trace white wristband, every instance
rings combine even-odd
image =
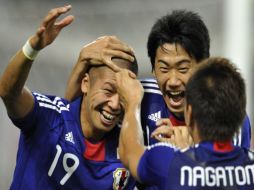
[[[32,61],[34,60],[37,55],[39,51],[32,48],[29,42],[29,38],[23,47],[22,50],[26,58],[27,58]]]

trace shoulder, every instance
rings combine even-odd
[[[56,112],[60,113],[64,111],[69,111],[69,102],[66,100],[57,96],[48,95],[40,94],[42,93],[33,92],[33,95],[35,100],[40,108],[46,108],[44,109],[53,111],[52,110]]]
[[[179,152],[179,149],[172,145],[168,143],[165,143],[161,142],[159,143],[158,143],[148,146],[147,149],[142,157],[142,159],[145,159],[146,161],[150,166],[155,164],[158,165],[159,165],[164,162],[168,162],[173,158],[175,153]],[[161,163],[156,162],[157,159],[158,161],[158,157],[160,159]],[[156,167],[158,167],[157,165]]]
[[[145,79],[140,79],[140,81],[144,89],[145,95],[148,94],[155,94],[162,95],[162,94],[157,83],[156,79],[152,78],[143,78]]]
[[[156,144],[149,146],[142,156],[140,160],[138,166],[138,170],[137,168],[139,178],[143,183],[152,184],[157,184],[159,179],[163,176],[168,176],[168,173],[170,165],[176,154],[179,150],[173,146],[167,143],[156,143]]]

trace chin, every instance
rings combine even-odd
[[[109,132],[117,125],[111,126],[105,126],[103,125],[97,128],[97,129],[102,131],[105,132]]]
[[[169,108],[170,112],[177,116],[185,117],[184,116],[184,108],[179,108],[177,109],[173,108]]]

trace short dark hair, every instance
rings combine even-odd
[[[246,101],[245,82],[238,70],[228,59],[222,58],[211,58],[205,60],[201,63],[188,82],[186,88],[186,101],[187,105],[191,105],[192,107],[193,118],[198,127],[199,134],[202,140],[223,141],[231,140],[236,133],[237,133],[246,114]]]
[[[134,74],[138,75],[138,63],[136,58],[135,55],[131,55],[134,57],[134,61],[130,62],[126,60],[125,60],[127,65],[127,63],[130,63],[130,67],[128,69],[134,73]],[[124,60],[124,59],[116,57],[112,57],[112,61],[114,61],[116,59],[120,59]]]
[[[148,54],[152,65],[152,69],[154,69],[155,60],[157,48],[162,46],[166,43],[173,43],[181,45],[190,56],[196,59],[197,62],[209,57],[210,41],[208,30],[201,18],[198,14],[190,11],[182,10],[176,10],[169,14],[164,16],[157,20],[153,26],[149,35],[147,44]]]

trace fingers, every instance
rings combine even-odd
[[[108,43],[109,47],[113,48],[111,49],[119,50],[129,53],[132,55],[134,55],[134,50],[129,46],[125,43],[120,40],[115,36],[102,36],[98,38],[97,39],[96,41],[102,40]]]
[[[162,125],[173,126],[170,120],[171,119],[165,118],[163,118],[161,119],[156,122],[156,126],[158,127]]]
[[[190,142],[190,135],[187,127],[177,127],[175,131],[174,129],[175,142],[176,146],[182,149],[183,149],[190,146],[191,145],[193,144],[191,143]]]
[[[40,37],[41,37],[46,28],[43,26],[42,26],[37,30],[36,34]]]
[[[134,50],[126,44],[118,39],[117,37],[113,36],[101,36],[103,37],[99,37],[95,42],[103,42],[104,44],[104,50],[103,55],[114,57],[122,58],[131,61],[129,62],[133,62],[134,60]]]
[[[111,46],[109,47],[108,47],[104,49],[103,48],[102,54],[103,56],[107,56],[112,58],[115,57],[124,59],[130,61],[128,62],[133,62],[134,60],[134,56],[130,54],[123,51],[123,47],[122,49],[115,49],[117,48],[121,46],[121,45],[112,44],[108,46]]]
[[[126,44],[122,42],[119,40],[113,40],[111,43],[110,45],[109,43],[109,47],[112,49],[124,52],[132,56],[134,55],[134,51],[133,48],[132,48]]]
[[[111,61],[105,61],[105,64],[111,69],[115,72],[116,72],[116,73],[121,71],[122,69],[116,65],[113,61],[109,60]]]
[[[137,75],[136,77],[136,74],[131,71],[128,71],[129,76],[134,79],[136,79]]]
[[[119,67],[116,66],[112,60],[112,58],[118,58],[126,60],[130,62],[134,62],[133,50],[127,45],[119,40],[117,37],[113,36],[103,36],[98,38],[94,41],[86,45],[81,49],[83,49],[80,54],[81,60],[89,60],[88,64],[95,65],[102,65],[104,64],[108,66],[113,70],[116,72],[120,71]]]
[[[174,129],[168,126],[164,125],[161,126],[157,128],[152,132],[151,137],[154,138],[157,136],[169,137],[174,134]]]
[[[50,24],[54,23],[54,22],[58,16],[59,17],[62,13],[63,14],[67,12],[71,9],[71,5],[67,5],[67,6],[56,8],[51,10],[45,18],[42,24],[42,26],[46,26],[45,27]],[[71,20],[71,18],[66,19],[69,20]]]
[[[74,16],[72,15],[70,15],[66,17],[60,21],[54,24],[57,26],[60,26],[62,28],[66,26],[67,26],[73,22],[74,18]]]
[[[128,105],[137,106],[135,105],[140,105],[141,101],[142,100],[144,91],[142,86],[139,80],[136,79],[135,74],[126,69],[121,69],[120,71],[116,73],[117,91],[120,97],[122,104],[123,107],[127,109]]]
[[[181,127],[170,127],[167,125],[162,125],[156,129],[151,135],[151,137],[161,142],[166,142],[171,144],[181,149],[185,148],[193,144],[193,141],[191,136],[189,133],[188,127],[185,126]],[[163,122],[162,120],[161,122]]]

